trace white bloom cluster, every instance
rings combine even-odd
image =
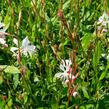
[[[105,12],[101,15],[103,16],[100,16],[97,22],[97,29],[100,31],[104,32],[108,32],[109,24],[109,15]]]
[[[23,39],[22,44],[20,48],[18,46],[18,41],[15,37],[13,40],[14,44],[18,47],[11,47],[10,51],[12,51],[15,57],[18,53],[19,48],[21,50],[21,54],[24,54],[26,56],[29,54],[31,57],[33,53],[34,54],[36,50],[36,47],[33,45],[31,45],[29,39],[28,41],[28,37],[27,37]]]

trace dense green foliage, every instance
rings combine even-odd
[[[4,47],[1,43],[0,46],[0,109],[74,109],[109,109],[109,46],[109,30],[105,33],[97,30],[97,22],[99,18],[104,12],[109,13],[109,4],[108,0],[0,0],[0,21],[5,24],[6,32],[6,42],[8,45],[8,47]],[[73,58],[72,67],[74,67],[75,73],[80,73],[79,74],[74,84],[75,86],[77,84],[76,92],[78,92],[78,96],[74,97],[74,96],[69,97],[67,87],[62,84],[61,80],[55,78],[54,75],[60,71],[59,66],[62,59],[66,60],[66,59]],[[17,38],[19,43],[18,47],[19,49],[23,39],[27,36],[31,43],[36,46],[36,51],[32,56],[28,55],[28,56],[23,55],[21,56],[13,56],[13,54],[10,50],[11,48],[16,46],[13,42],[13,38]]]

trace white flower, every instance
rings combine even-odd
[[[99,17],[99,19],[97,23],[100,24],[102,23],[105,27],[107,22],[108,24],[109,22],[108,23],[109,20],[109,16],[105,11],[102,16]]]
[[[71,68],[72,63],[71,60],[64,60],[66,61],[62,60],[60,66],[60,70],[62,70],[58,73],[56,73],[54,77],[57,78],[58,78],[63,82],[61,83],[65,85],[70,81],[72,83],[75,81],[79,74],[80,73],[76,73],[76,75],[73,75],[72,72],[72,66]]]
[[[26,37],[22,42],[22,48],[21,46],[22,50],[22,53],[27,56],[29,52],[30,57],[31,56],[32,56],[33,53],[34,55],[36,47],[34,45],[30,45],[30,40],[29,42],[28,37]]]
[[[60,79],[64,82],[62,83],[67,83],[69,81],[69,77],[71,79],[72,78],[73,80],[74,76],[71,74],[72,68],[71,67],[72,63],[71,60],[64,60],[66,61],[62,60],[60,66],[60,68],[61,72],[55,74],[55,77]]]
[[[100,16],[97,22],[97,29],[101,31],[102,29],[103,32],[107,32],[109,27],[109,16],[105,11],[102,16]]]
[[[31,45],[29,39],[28,41],[28,37],[27,37],[23,39],[21,47],[19,49],[18,46],[18,40],[14,38],[13,41],[14,43],[17,47],[11,47],[10,51],[12,51],[14,55],[17,55],[18,51],[18,49],[22,50],[21,51],[21,54],[24,54],[26,56],[29,54],[31,57],[33,53],[34,55],[36,47],[33,45]]]
[[[0,44],[7,46],[5,38],[5,33],[6,35],[5,31],[6,31],[4,24],[0,22]]]
[[[15,38],[13,38],[13,42],[18,48],[18,40]]]

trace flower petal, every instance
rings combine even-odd
[[[33,56],[31,55],[35,53],[35,48],[37,48],[33,45],[28,45],[27,47],[23,48],[22,53],[27,56],[28,52],[30,56]]]
[[[59,65],[61,66],[59,66],[62,71],[64,72],[66,70],[64,66],[61,64]]]
[[[56,72],[55,77],[61,79],[62,81],[66,81],[68,78],[68,73],[57,73]]]
[[[7,44],[6,43],[5,39],[1,38],[0,39],[0,44],[5,45],[3,44]]]
[[[30,40],[29,42],[28,37],[27,37],[23,39],[22,44],[22,48],[23,48],[27,47],[30,43]]]
[[[61,62],[61,66],[62,64],[65,68],[65,62],[62,58]]]
[[[15,37],[13,40],[13,42],[18,48],[18,41]]]
[[[16,54],[17,55],[18,48],[16,47],[11,47],[10,51],[14,53],[12,54]]]

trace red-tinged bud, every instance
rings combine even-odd
[[[11,5],[12,1],[11,3],[11,0],[8,0],[9,5]]]
[[[7,96],[2,96],[2,98],[5,102],[7,100]]]
[[[79,75],[79,73],[77,73],[75,77],[77,78]]]
[[[76,76],[74,76],[73,81],[77,80],[76,79]]]
[[[71,89],[70,95],[73,96],[75,96],[77,92],[76,91],[78,85],[75,86],[75,87]],[[76,93],[75,94],[75,92],[76,92]]]
[[[76,93],[74,89],[73,89],[70,94],[70,95],[75,97],[77,93],[77,91]]]
[[[70,66],[69,69],[67,73],[70,74],[72,70],[72,68]]]
[[[57,13],[58,17],[62,17],[63,15],[63,14],[62,10],[58,10],[58,15]]]
[[[72,83],[74,83],[77,78],[79,74],[78,72],[76,75],[77,76],[72,76],[71,84]]]

